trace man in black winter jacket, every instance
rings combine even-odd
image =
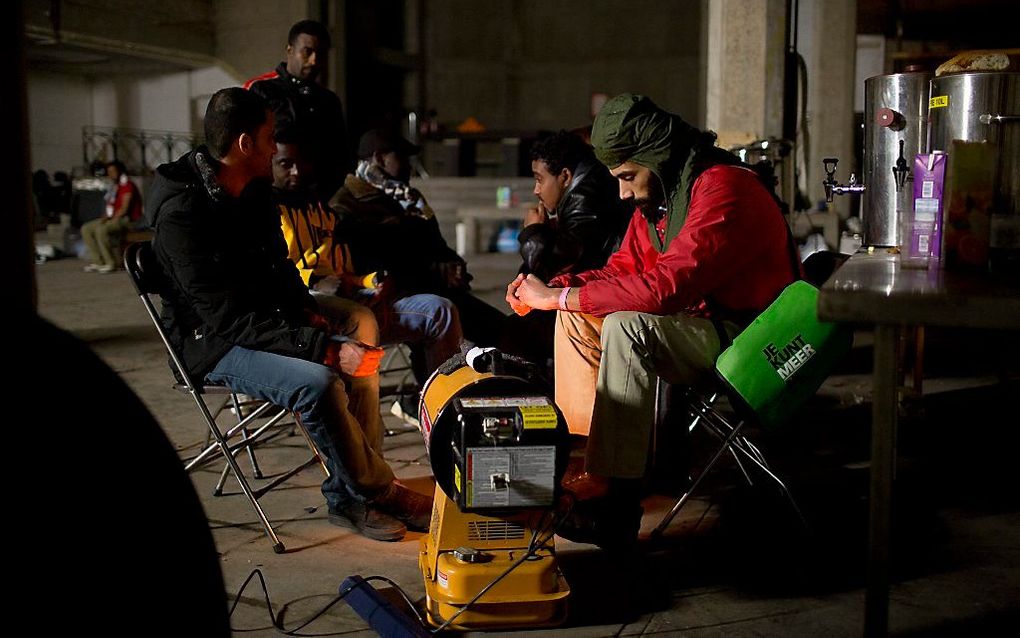
[[[248,80],[243,87],[265,98],[273,111],[280,129],[300,130],[311,142],[310,154],[315,173],[310,181],[322,201],[327,201],[343,183],[344,176],[353,169],[352,150],[349,144],[343,107],[340,98],[332,91],[320,84],[325,73],[331,38],[325,26],[314,20],[303,20],[294,24],[289,31],[286,58],[275,70]]]
[[[354,529],[376,540],[399,540],[409,527],[427,529],[431,510],[431,500],[400,486],[374,443],[382,437],[356,421],[338,371],[357,375],[368,352],[357,343],[338,337],[327,321],[315,313],[316,306],[288,255],[278,215],[270,200],[271,158],[276,151],[273,115],[262,98],[236,87],[214,93],[205,116],[206,145],[158,169],[150,188],[146,214],[154,231],[153,248],[162,270],[163,316],[192,376],[288,408],[297,414],[322,454],[331,475],[321,485],[329,507],[329,522]]]

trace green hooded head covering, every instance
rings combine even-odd
[[[714,148],[714,134],[704,132],[690,125],[680,117],[660,109],[648,97],[625,92],[608,100],[595,118],[591,138],[596,157],[611,170],[628,161],[647,167],[656,175],[663,187],[667,210],[666,235],[661,242],[655,230],[656,220],[647,216],[652,243],[660,253],[665,251],[672,240],[680,231],[687,216],[691,188],[696,177],[707,165],[698,159],[711,159],[713,163],[736,163],[738,158],[727,152],[724,156],[708,150]]]

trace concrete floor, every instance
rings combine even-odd
[[[742,487],[731,464],[723,466],[668,531],[663,544],[642,543],[636,555],[610,557],[594,547],[558,540],[559,557],[573,592],[567,626],[529,632],[533,636],[720,635],[837,636],[861,634],[866,540],[870,333],[859,330],[853,355],[785,431],[758,438],[775,469],[787,477],[814,534],[805,537],[785,503],[771,494]],[[930,334],[924,394],[904,403],[895,504],[890,630],[897,635],[1015,635],[1020,628],[1020,505],[1013,453],[1019,438],[1014,406],[1018,384],[1015,334],[1003,354],[999,335]],[[190,474],[212,528],[229,602],[254,568],[262,570],[274,609],[292,629],[332,600],[342,580],[351,574],[387,576],[417,601],[425,592],[416,562],[421,534],[410,533],[401,543],[378,543],[327,523],[318,470],[311,467],[261,499],[288,552],[274,555],[247,501],[241,495],[211,496],[221,465],[214,464]],[[71,257],[36,266],[40,315],[87,343],[142,399],[183,457],[193,454],[206,437],[191,398],[174,392],[161,346],[124,272],[105,275],[82,273],[82,262]],[[386,438],[386,454],[400,478],[418,491],[431,492],[432,481],[420,434],[410,432]],[[496,304],[516,268],[515,256],[492,254],[470,260],[477,293]],[[230,621],[237,634],[275,636],[257,579],[244,592]],[[300,632],[305,635],[375,635],[361,618],[341,602]],[[308,452],[300,437],[283,437],[259,449],[259,459],[268,474],[305,459]],[[656,524],[671,503],[665,496],[645,500],[644,535]],[[704,438],[695,437],[692,445],[702,452]]]

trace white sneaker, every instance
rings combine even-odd
[[[420,421],[416,413],[407,411],[411,408],[405,409],[400,399],[398,399],[392,403],[390,411],[391,414],[399,418],[406,423],[420,429]]]
[[[96,272],[103,274],[108,274],[113,272],[118,269],[115,266],[106,264],[108,265],[102,265],[97,268]]]
[[[257,400],[250,396],[242,393],[237,393],[237,398],[241,413],[240,418],[247,417],[257,406]],[[229,410],[232,414],[237,415],[237,411],[233,405],[230,405]]]
[[[102,267],[98,264],[94,263],[91,263],[83,267],[83,272],[99,272]]]

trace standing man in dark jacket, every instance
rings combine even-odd
[[[378,433],[367,432],[348,409],[348,397],[337,372],[356,373],[367,353],[357,344],[336,336],[322,317],[314,313],[315,304],[287,254],[278,216],[270,197],[271,158],[275,152],[273,115],[261,97],[237,87],[219,90],[211,99],[204,119],[207,144],[172,163],[161,165],[151,186],[147,217],[154,230],[153,248],[164,274],[163,316],[190,372],[197,378],[286,407],[297,414],[323,456],[330,473],[322,485],[332,524],[350,527],[376,540],[399,540],[407,527],[428,528],[431,500],[402,487],[372,444]]]
[[[315,173],[311,184],[324,202],[341,186],[344,176],[352,169],[352,158],[341,100],[335,93],[319,84],[324,76],[331,43],[329,32],[323,24],[312,20],[302,20],[293,25],[289,31],[286,58],[275,70],[248,80],[243,87],[261,96],[268,102],[275,115],[278,127],[300,130],[314,143],[310,151]]]

